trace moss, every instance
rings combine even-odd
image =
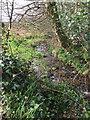
[[[62,28],[62,27],[59,17],[56,4],[55,2],[51,3],[53,2],[47,2],[47,7],[48,13],[52,21],[52,22],[55,26],[57,35],[58,35],[59,39],[62,44],[62,45],[64,48],[68,48],[71,44],[70,41],[65,34]]]

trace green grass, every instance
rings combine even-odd
[[[19,56],[23,59],[27,60],[28,61],[32,59],[34,57],[38,58],[42,57],[42,53],[37,53],[36,50],[38,45],[42,42],[44,42],[44,38],[43,40],[42,36],[35,35],[31,35],[34,37],[30,39],[31,38],[28,39],[27,37],[19,39],[14,39],[16,38],[8,40],[10,41],[10,43],[12,50],[13,54]]]

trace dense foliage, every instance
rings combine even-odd
[[[77,70],[81,70],[80,73],[88,75],[88,74],[90,70],[88,65],[90,60],[89,51],[90,44],[89,43],[89,12],[89,6],[90,2],[85,3],[81,2],[71,3],[69,4],[68,2],[62,3],[63,4],[57,2],[57,3],[52,4],[52,8],[51,11],[54,12],[53,14],[50,12],[51,19],[54,20],[54,24],[56,24],[56,31],[58,35],[58,36],[62,37],[60,36],[65,33],[68,38],[70,43],[72,43],[66,49],[66,50],[63,48],[61,48],[55,51],[59,53],[58,57],[64,61],[66,61],[67,64],[70,64],[74,66]],[[67,40],[66,41],[66,42],[61,38],[60,40],[60,41],[62,45],[65,44],[66,46]],[[61,32],[62,30],[61,34],[60,34],[59,35],[61,29]],[[85,66],[83,69],[84,64]],[[60,24],[59,26],[57,25]],[[58,32],[59,30],[59,33]],[[64,33],[63,32],[64,30]]]
[[[89,10],[88,6],[89,8],[88,4],[90,3],[85,4],[87,3],[83,4],[84,3],[75,3],[77,4],[72,4],[70,5],[66,4],[66,8],[65,9],[61,9],[60,14],[59,12],[60,16],[60,19],[63,25],[63,30],[64,28],[65,32],[70,39],[72,40],[71,43],[72,41],[72,46],[70,46],[69,51],[72,52],[72,55],[75,59],[76,55],[79,59],[80,56],[82,58],[87,62],[89,58],[88,51],[89,53],[88,49],[89,51],[89,33],[88,35],[89,29],[88,30],[89,25],[89,21],[88,19],[89,15],[88,8]]]
[[[26,41],[26,38],[19,38],[19,40],[13,37],[14,38],[9,39],[8,42],[6,43],[4,38],[2,46],[3,50],[2,54],[3,58],[2,66],[3,72],[3,79],[2,94],[2,98],[3,106],[2,104],[3,110],[3,119],[9,118],[12,119],[19,118],[17,119],[36,118],[40,119],[43,118],[51,118],[49,119],[55,118],[60,119],[58,118],[63,118],[64,116],[75,118],[75,117],[80,118],[88,118],[90,113],[85,110],[88,109],[88,105],[81,94],[80,95],[79,91],[72,87],[72,88],[66,85],[66,83],[59,83],[55,85],[51,83],[50,82],[48,78],[41,79],[37,77],[32,65],[31,64],[33,60],[30,59],[32,54],[32,58],[35,57],[39,59],[40,57],[40,53],[36,56],[35,52],[37,41],[32,46],[33,39],[30,39]],[[30,57],[29,59],[23,56],[24,53],[28,54],[28,50],[29,51]],[[24,48],[24,44],[26,45],[27,43],[28,41],[29,49],[25,48]],[[23,52],[23,53],[20,52],[20,48],[21,50],[23,45]],[[16,47],[17,51],[15,49]],[[19,55],[22,54],[21,56]]]
[[[16,36],[12,34],[12,30],[10,30],[11,35],[10,33],[9,39],[7,39],[7,35],[4,30],[4,24],[2,24],[3,29],[2,46],[2,62],[1,66],[3,71],[2,76],[2,93],[1,98],[2,96],[3,119],[27,119],[38,118],[39,120],[44,119],[48,119],[71,118],[79,118],[83,119],[88,118],[90,117],[89,103],[84,99],[84,97],[74,86],[70,86],[65,82],[58,82],[57,84],[53,84],[49,79],[48,77],[42,77],[40,76],[38,77],[36,72],[35,72],[33,60],[35,59],[41,62],[40,59],[44,56],[41,52],[37,52],[37,46],[43,42],[46,42],[43,40],[49,36],[33,35],[25,37],[21,37],[18,33],[16,38]],[[63,6],[60,9],[60,11],[58,7],[59,3],[57,3],[57,5],[58,11],[55,11],[55,6],[53,7],[54,13],[58,12],[59,18],[56,21],[61,23],[63,29],[65,33],[68,37],[71,43],[69,48],[65,51],[65,49],[63,48],[56,49],[56,51],[58,54],[58,58],[59,58],[67,63],[67,64],[72,65],[79,70],[81,70],[79,72],[83,74],[88,74],[89,70],[89,65],[86,63],[89,63],[89,52],[88,54],[89,46],[88,30],[89,22],[87,16],[88,18],[88,8],[87,4],[78,3],[76,4],[69,5],[67,4]],[[56,47],[52,46],[51,46],[49,50],[51,54],[53,50]],[[42,61],[42,65],[44,68],[44,64]],[[54,66],[52,69],[55,70]],[[30,26],[29,29],[31,29]],[[48,37],[51,38],[51,36]]]

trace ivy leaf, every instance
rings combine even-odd
[[[57,68],[53,67],[52,70],[55,70]]]
[[[85,114],[86,118],[89,118],[90,117],[88,113]]]
[[[84,53],[83,56],[83,57],[85,60],[86,61],[87,61],[88,55],[88,53]]]
[[[88,69],[84,71],[83,74],[83,75],[87,75],[89,73],[90,69]]]
[[[5,26],[5,24],[3,22],[2,25],[3,29]]]
[[[16,34],[19,36],[19,33]]]
[[[6,33],[5,30],[2,30],[2,34],[5,34]]]

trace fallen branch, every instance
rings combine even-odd
[[[47,87],[45,84],[41,84],[42,89],[43,88],[47,88],[45,89],[51,90],[55,92],[61,93],[65,95],[70,98],[72,99],[70,100],[76,102],[79,106],[83,108],[84,107],[85,108],[85,106],[83,106],[83,104],[82,105],[78,102],[75,100],[71,98],[73,97],[69,95],[62,91],[57,90],[52,88]]]

